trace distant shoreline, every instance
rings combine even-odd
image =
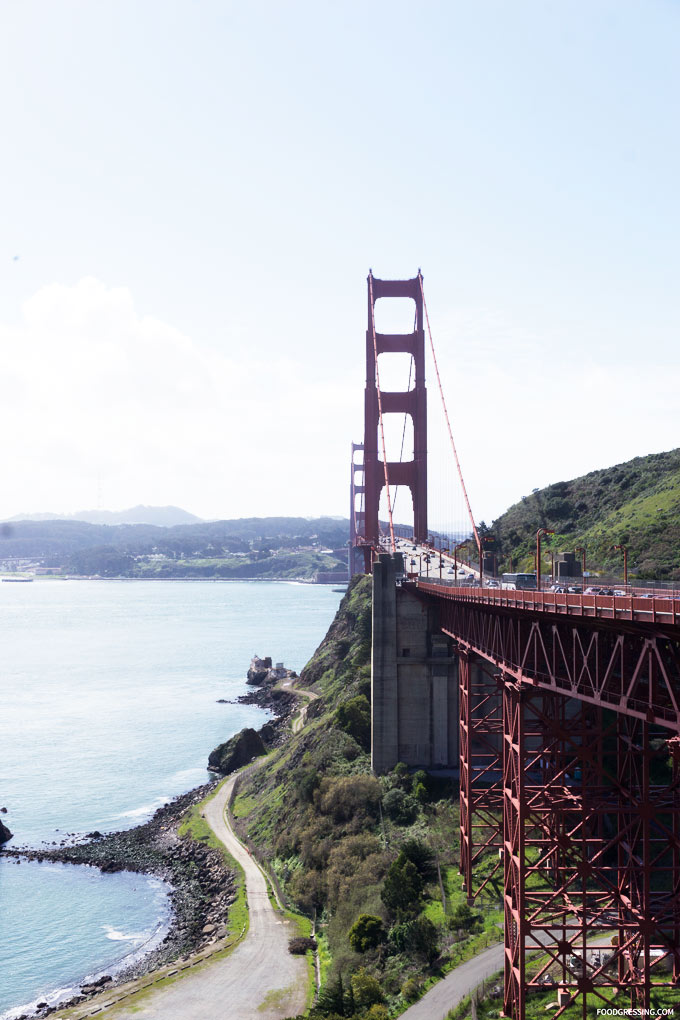
[[[123,576],[105,577],[99,577],[80,575],[44,575],[29,578],[37,582],[46,581],[102,581],[107,582],[114,581],[137,582],[151,581],[166,582],[174,581],[189,582],[233,583],[246,582],[266,582],[302,584],[327,587],[344,582],[334,581],[318,581],[308,578],[264,577],[237,577],[233,578],[201,576],[151,577],[127,577]],[[0,575],[0,580],[11,579],[11,575]]]

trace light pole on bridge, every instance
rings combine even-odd
[[[618,550],[623,552],[623,559],[624,581],[624,586],[627,586],[628,582],[628,551],[626,545],[614,545],[612,550]]]
[[[453,554],[454,562],[454,578],[457,582],[458,575],[457,560],[457,554],[458,550],[462,548],[468,544],[469,539],[467,539],[455,545]]]

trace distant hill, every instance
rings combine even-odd
[[[542,527],[556,531],[554,537],[544,539],[544,547],[559,551],[573,551],[575,546],[585,546],[587,551],[587,567],[595,571],[622,576],[622,553],[611,548],[616,544],[628,547],[629,572],[640,578],[669,580],[680,578],[680,448],[668,452],[653,454],[590,473],[570,481],[559,482],[534,492],[510,508],[487,529],[494,536],[502,570],[510,570],[511,559],[515,570],[534,569],[533,558],[537,529]]]
[[[346,564],[346,546],[349,536],[349,520],[325,517],[312,519],[279,517],[275,518],[253,518],[164,526],[148,524],[94,524],[77,520],[22,520],[0,524],[0,565],[13,570],[13,561],[29,559],[39,565],[77,575],[168,577],[214,576],[241,577],[313,577],[316,573],[343,570]]]
[[[180,508],[172,506],[157,507],[139,505],[123,511],[94,510],[82,511],[72,514],[39,513],[29,514],[20,514],[8,519],[10,522],[27,521],[39,522],[60,520],[77,521],[93,524],[113,525],[126,524],[147,524],[163,527],[172,527],[177,525],[199,523],[202,519]]]

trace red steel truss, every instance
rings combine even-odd
[[[483,660],[476,659],[465,651],[459,651],[459,702],[460,724],[459,750],[460,800],[460,869],[470,905],[493,880],[502,867],[502,742],[503,728],[502,705],[502,681],[485,670]],[[483,863],[484,874],[475,881],[475,872],[479,873]]]
[[[437,601],[442,630],[456,641],[460,657],[461,759],[461,867],[471,899],[493,878],[491,873],[474,883],[474,865],[502,842],[505,956],[504,1012],[515,1020],[524,1020],[528,995],[554,985],[557,1004],[551,1017],[560,1017],[569,1006],[577,1006],[584,1020],[598,1008],[607,1009],[613,992],[624,993],[631,1006],[654,1017],[653,992],[663,987],[680,989],[680,632],[674,607],[665,607],[666,622],[605,615],[595,603],[591,613],[568,613],[547,605],[526,606],[430,584],[418,584],[420,596]]]

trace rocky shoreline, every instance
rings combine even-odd
[[[235,897],[235,880],[233,871],[227,866],[220,852],[188,837],[180,838],[178,829],[185,812],[204,798],[214,789],[217,779],[180,796],[156,811],[149,821],[132,829],[103,835],[96,834],[86,843],[52,849],[2,849],[2,856],[37,862],[48,861],[93,866],[106,873],[129,871],[154,875],[169,884],[171,912],[168,932],[157,947],[130,965],[112,975],[103,975],[96,984],[82,986],[79,995],[56,1006],[46,1005],[35,1014],[44,1017],[55,1011],[80,1002],[102,989],[150,972],[180,956],[195,952],[212,940],[225,935],[229,907]]]
[[[23,1014],[15,1020],[29,1020],[30,1016],[44,1017],[84,1001],[102,990],[150,973],[182,956],[193,954],[226,935],[229,908],[236,895],[235,876],[219,851],[187,836],[180,837],[178,831],[185,813],[211,793],[223,777],[221,772],[220,777],[179,796],[156,811],[150,820],[131,829],[104,834],[97,832],[89,833],[87,842],[50,848],[11,848],[5,842],[0,848],[0,857],[39,862],[48,861],[97,867],[103,872],[129,871],[153,875],[168,883],[171,911],[168,931],[158,946],[131,964],[113,974],[102,975],[95,983],[80,986],[80,994],[57,1005],[39,1004],[34,1014]],[[271,680],[237,698],[235,703],[254,704],[271,712],[275,716],[256,731],[266,748],[280,746],[290,734],[288,723],[299,697],[294,692],[275,689]]]

